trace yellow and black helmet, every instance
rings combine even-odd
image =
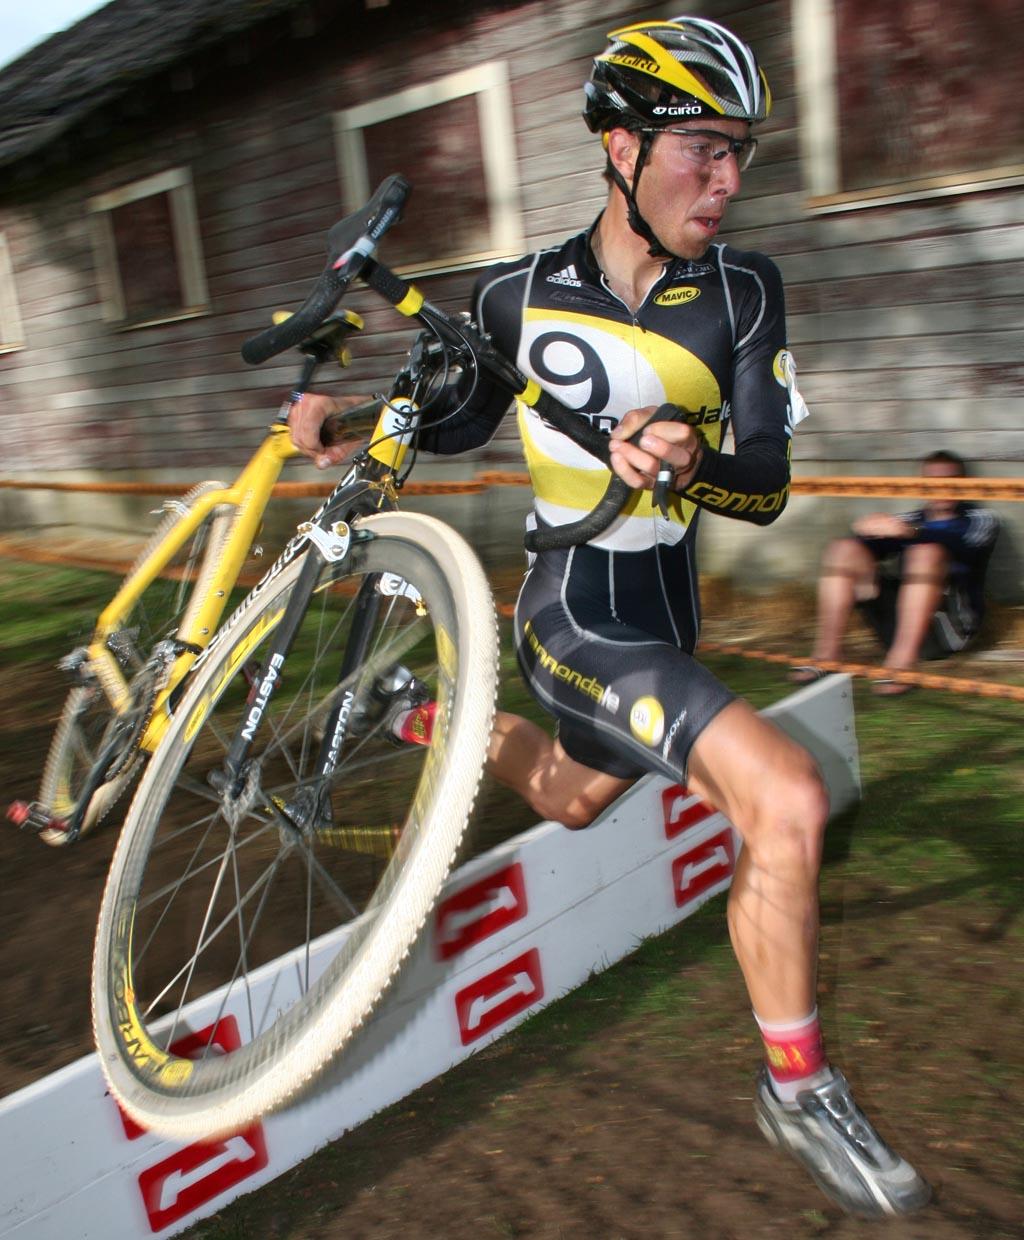
[[[609,47],[595,59],[590,81],[585,84],[586,102],[583,118],[594,133],[621,126],[631,128],[672,125],[716,118],[762,121],[768,116],[772,102],[769,87],[751,49],[727,29],[710,20],[684,16],[665,21],[645,21],[609,32]]]

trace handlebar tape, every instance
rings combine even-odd
[[[534,553],[565,548],[589,542],[607,529],[621,512],[634,490],[613,472],[603,496],[591,511],[575,522],[534,530],[527,533],[524,540],[527,550]],[[674,404],[665,403],[629,438],[629,442],[637,443],[649,424],[658,421],[685,420],[685,412]],[[588,446],[578,425],[565,433],[607,465],[609,461],[608,439],[585,424],[586,429],[603,441],[603,450],[595,451]],[[553,424],[558,425],[538,403],[536,407]],[[561,405],[557,406],[572,418],[571,412]]]
[[[411,317],[417,315],[424,306],[424,296],[415,285],[402,279],[392,271],[371,259],[367,261],[361,275],[366,284],[402,314]]]
[[[300,343],[332,313],[347,286],[348,281],[341,281],[328,263],[311,293],[298,311],[282,323],[277,324],[246,340],[241,349],[241,355],[244,361],[251,365],[259,364],[291,347]]]
[[[404,177],[395,174],[385,179],[365,207],[333,225],[328,237],[329,261],[303,305],[290,318],[246,340],[240,354],[248,364],[258,364],[294,345],[299,344],[331,314],[353,279],[365,264],[386,231],[398,221],[411,187]]]

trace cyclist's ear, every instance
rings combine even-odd
[[[640,142],[640,135],[624,128],[614,128],[607,133],[606,151],[612,166],[631,184]]]

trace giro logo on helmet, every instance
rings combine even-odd
[[[699,116],[703,114],[704,109],[700,104],[694,103],[678,106],[655,106],[653,112],[655,116]]]
[[[649,58],[636,54],[620,54],[607,56],[609,62],[650,74],[658,74],[658,62]]]

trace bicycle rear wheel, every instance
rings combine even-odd
[[[100,913],[93,977],[93,1011],[97,1047],[112,1090],[136,1121],[173,1139],[192,1140],[236,1131],[301,1091],[361,1025],[398,969],[424,923],[456,854],[479,784],[493,716],[496,688],[497,638],[493,603],[483,571],[468,545],[446,525],[418,514],[385,513],[362,520],[349,554],[339,566],[324,565],[284,665],[268,667],[268,647],[299,579],[303,556],[258,588],[225,625],[195,671],[193,682],[141,782],[118,843]],[[374,684],[398,664],[412,672],[438,702],[430,745],[395,745],[371,725]],[[240,800],[230,800],[217,790],[229,739],[262,708]],[[226,1021],[234,1023],[244,1044],[230,1055],[217,1054],[216,1038]],[[330,778],[317,774],[325,727],[340,755]],[[341,676],[348,641],[358,643],[356,666]],[[276,678],[275,693],[265,705],[267,678]],[[340,733],[361,719],[356,736]]]
[[[110,752],[110,740],[123,721],[99,682],[83,667],[83,683],[73,686],[66,698],[47,755],[38,800],[49,812],[50,824],[39,832],[42,841],[58,848],[94,829],[126,791],[138,771],[142,758],[134,746],[141,728],[124,729],[130,739]],[[152,582],[106,642],[132,689],[133,700],[129,710],[141,716],[148,710],[157,687],[148,660],[158,641],[174,635],[185,619],[190,602],[202,595],[194,586],[216,561],[238,515],[235,508],[215,508],[157,579]],[[128,581],[181,518],[181,513],[207,492],[225,487],[221,482],[208,481],[193,487],[161,522],[124,580]],[[95,772],[96,763],[106,751],[105,772]],[[77,834],[69,827],[78,818]]]

